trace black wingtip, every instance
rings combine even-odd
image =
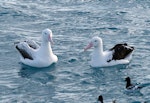
[[[16,48],[25,60],[25,58],[32,60],[34,59],[24,50],[19,48],[18,45],[15,46]]]

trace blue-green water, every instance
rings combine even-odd
[[[126,76],[130,76],[134,82],[141,83],[150,83],[150,10],[150,0],[32,0],[28,1],[24,0],[2,0],[0,3],[0,103],[97,103],[97,99],[99,95],[103,95],[105,103],[110,102],[115,99],[119,103],[135,103],[135,101],[150,103],[150,86],[147,86],[140,91],[142,95],[131,95],[124,93],[125,89],[125,83],[124,79]],[[29,38],[34,40],[40,42],[41,31],[46,28],[50,28],[53,32],[53,38],[55,43],[52,48],[55,54],[58,56],[59,60],[57,64],[47,68],[39,69],[23,67],[19,64],[19,55],[14,46],[14,42]],[[104,44],[104,48],[105,50],[110,48],[117,43],[127,42],[135,47],[135,51],[131,63],[127,66],[117,66],[106,68],[91,68],[88,63],[90,54],[92,50],[86,52],[82,52],[84,47],[87,45],[89,39],[96,35],[102,37]]]

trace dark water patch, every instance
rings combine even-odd
[[[68,62],[72,63],[78,60],[76,57],[73,57],[69,58]]]
[[[0,89],[1,91],[0,95],[7,95],[11,92],[11,88],[10,88],[6,86],[0,85]]]
[[[83,16],[90,15],[90,12],[85,12],[77,11],[73,11],[75,12],[71,12],[75,17],[76,15],[79,16]]]
[[[118,28],[114,27],[111,27],[107,28],[114,31],[119,30]]]
[[[120,11],[116,14],[120,15],[124,15],[129,12],[124,11]]]
[[[131,102],[134,103],[142,103],[139,101],[133,101],[135,102]]]
[[[54,77],[48,73],[47,75],[47,72],[51,72],[55,69],[55,64],[52,64],[51,66],[44,68],[36,68],[25,65],[21,63],[20,62],[21,67],[22,67],[18,73],[18,75],[24,78],[33,78],[31,77],[39,73],[43,73],[46,72],[43,76],[46,76],[50,79],[54,79]]]

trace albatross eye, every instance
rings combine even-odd
[[[45,32],[44,35],[47,35],[47,32]]]

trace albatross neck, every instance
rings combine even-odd
[[[47,49],[49,53],[52,53],[51,45],[49,41],[45,41],[43,40],[41,44],[41,50],[44,50],[46,53]]]
[[[100,54],[98,55],[103,55],[103,47],[102,43],[100,44],[94,48],[94,52]]]

